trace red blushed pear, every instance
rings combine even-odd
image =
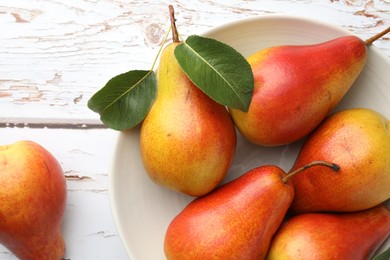
[[[295,190],[294,200],[291,206],[292,212],[299,213],[325,211],[355,211],[370,208],[383,202],[390,198],[390,121],[381,114],[371,109],[363,108],[355,108],[337,112],[329,117],[310,135],[301,148],[291,172],[314,159],[330,161],[338,164],[341,169],[336,173],[323,168],[310,169],[292,179]]]
[[[363,260],[370,259],[377,250],[390,234],[390,211],[385,206],[381,205],[363,211],[348,213],[333,214],[329,213],[308,213],[295,216],[283,223],[273,238],[266,260],[305,260],[310,259],[333,260],[344,259]]]
[[[320,165],[330,167],[334,170],[338,170],[338,166],[327,162],[313,162],[287,175],[283,170],[276,166],[264,166],[253,169],[234,180],[218,188],[206,195],[195,199],[174,218],[167,229],[164,242],[165,254],[168,260],[176,259],[180,260],[193,259],[263,259],[267,252],[272,237],[282,222],[293,198],[294,190],[289,179],[308,168]]]
[[[248,112],[233,109],[229,110],[237,127],[245,138],[256,144],[266,146],[274,146],[288,144],[304,137],[317,127],[328,114],[341,100],[353,84],[365,65],[367,54],[367,46],[387,32],[387,30],[364,42],[356,36],[344,36],[322,43],[311,45],[291,45],[270,47],[255,53],[247,59],[253,70],[255,84],[252,98]]]
[[[66,181],[62,170],[58,162],[51,153],[38,144],[30,141],[20,141],[13,144],[0,147],[0,242],[18,257],[23,260],[56,260],[60,259],[64,256],[65,246],[61,231],[61,223],[66,201]]]

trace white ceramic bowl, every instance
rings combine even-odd
[[[111,170],[109,174],[109,193],[113,216],[120,236],[131,260],[158,259],[165,259],[163,251],[163,242],[166,229],[173,217],[181,211],[193,198],[168,190],[153,183],[145,173],[141,160],[139,148],[139,128],[128,131],[120,132],[115,146]],[[282,15],[267,15],[241,20],[218,27],[209,31],[203,35],[225,42],[235,48],[246,57],[259,50],[269,46],[287,44],[310,44],[332,39],[336,37],[351,34],[350,32],[335,26],[315,21],[297,17]],[[390,79],[390,59],[373,46],[369,46],[367,64],[358,79],[339,105],[336,110],[355,107],[365,107],[374,109],[390,118],[390,91],[389,87]],[[294,144],[280,147],[268,148],[262,148],[250,144],[238,134],[237,156],[224,182],[228,181],[255,167],[266,164],[275,164],[286,170],[290,169],[301,144],[298,142]]]

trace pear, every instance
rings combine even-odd
[[[266,259],[271,260],[305,260],[312,259],[331,260],[344,259],[363,260],[370,259],[379,247],[386,239],[390,234],[390,212],[384,205],[380,205],[363,211],[356,212],[335,214],[329,213],[308,213],[295,216],[287,220],[276,233],[270,246]]]
[[[340,166],[340,171],[335,173],[324,168],[309,169],[304,173],[292,179],[295,190],[294,200],[291,206],[292,212],[299,213],[321,211],[355,211],[370,208],[383,202],[390,198],[390,121],[377,111],[366,108],[356,108],[340,111],[328,117],[306,140],[300,150],[291,171],[300,167],[314,159],[332,161]]]
[[[276,166],[268,165],[255,168],[235,179],[221,186],[204,196],[197,198],[188,204],[170,223],[165,234],[164,249],[167,259],[178,259],[182,260],[191,259],[264,259],[272,237],[282,222],[293,198],[294,190],[289,180],[297,174],[310,167],[322,165],[337,170],[337,165],[325,162],[313,162],[287,175],[282,169]]]
[[[223,179],[231,166],[236,151],[236,134],[233,122],[226,108],[213,100],[192,83],[181,69],[174,55],[174,51],[179,42],[173,17],[172,24],[174,42],[165,47],[162,52],[157,73],[158,89],[156,98],[141,127],[140,134],[140,149],[145,170],[152,180],[165,187],[192,196],[201,196],[215,188]]]
[[[33,260],[37,259],[48,260],[56,260],[63,258],[65,251],[65,243],[62,234],[61,225],[66,203],[66,183],[64,175],[59,163],[53,155],[43,147],[37,143],[23,140],[9,145],[0,146],[0,243],[6,247],[21,260]]]
[[[264,146],[277,146],[291,143],[300,139],[315,129],[329,113],[340,101],[350,88],[364,67],[366,60],[367,52],[366,43],[356,36],[344,36],[328,41],[311,45],[286,45],[267,48],[253,54],[247,59],[252,68],[255,82],[253,96],[248,111],[244,112],[236,109],[229,109],[234,122],[244,137],[253,143]]]

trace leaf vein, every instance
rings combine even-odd
[[[184,42],[185,45],[199,58],[206,64],[218,75],[222,78],[224,82],[226,82],[228,86],[230,86],[232,90],[236,95],[237,97],[241,97],[240,96],[236,90],[230,82],[225,78],[223,74],[221,74],[218,70],[214,69],[216,68],[211,64],[194,50],[188,43]],[[245,104],[241,101],[240,99],[241,103]]]
[[[152,71],[150,69],[146,74],[131,87],[123,93],[120,95],[105,107],[102,111],[103,112],[105,111],[119,100],[131,91],[143,81]]]

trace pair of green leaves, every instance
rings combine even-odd
[[[252,95],[254,84],[253,74],[249,64],[243,56],[233,48],[223,43],[213,39],[193,35],[175,48],[175,56],[182,69],[195,85],[217,102],[228,107],[244,111],[248,110]],[[157,80],[153,68],[150,70],[133,70],[116,76],[107,82],[105,86],[92,96],[88,102],[88,107],[93,111],[100,114],[101,121],[108,127],[117,130],[123,130],[131,128],[140,123],[146,116],[155,98],[157,91]]]

